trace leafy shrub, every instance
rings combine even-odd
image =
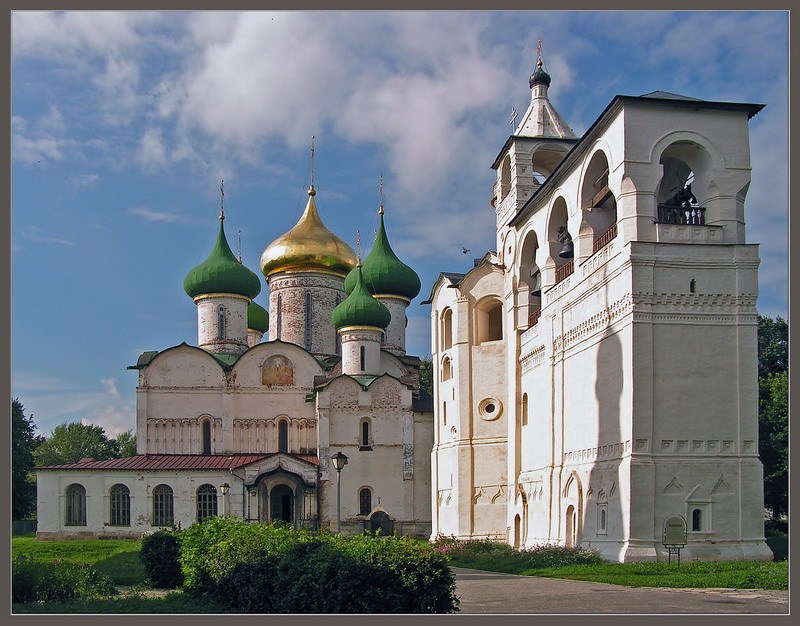
[[[116,591],[110,579],[106,576],[98,573],[92,566],[55,560],[48,563],[26,558],[24,555],[20,555],[12,562],[12,602],[62,602],[78,598],[90,599],[114,595]]]
[[[456,612],[455,579],[444,556],[434,551],[431,546],[402,537],[342,536],[322,532],[314,533],[285,526],[265,526],[231,518],[214,518],[185,530],[181,540],[181,561],[185,578],[184,589],[194,595],[208,595],[239,611],[251,613],[439,613]]]
[[[154,587],[173,589],[181,585],[183,578],[180,561],[180,532],[172,529],[161,529],[143,537],[139,556],[143,564],[149,579]]]

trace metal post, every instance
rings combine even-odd
[[[341,532],[341,527],[340,506],[340,484],[341,470],[337,468],[337,532]]]

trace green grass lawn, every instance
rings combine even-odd
[[[146,572],[139,558],[141,541],[129,539],[80,539],[64,541],[37,541],[33,533],[12,536],[12,556],[23,554],[32,560],[51,561],[57,559],[70,562],[92,564],[99,572],[109,576],[116,586],[130,586],[146,584]]]
[[[635,587],[696,588],[718,588],[788,590],[788,562],[761,562],[739,561],[713,562],[684,562],[679,566],[675,563],[604,563],[530,569],[519,559],[509,555],[487,558],[481,554],[474,557],[464,556],[452,556],[451,566],[523,575],[601,582]]]

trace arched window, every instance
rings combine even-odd
[[[365,373],[366,369],[366,351],[365,346],[361,345],[359,349],[360,355],[360,371]]]
[[[478,303],[475,308],[475,316],[477,343],[481,343],[500,340],[503,338],[503,310],[502,303],[495,298],[490,297]]]
[[[110,491],[110,526],[130,526],[130,492],[127,486],[120,484],[115,484]]]
[[[275,339],[280,340],[282,331],[282,298],[281,294],[278,294],[276,300],[277,315],[276,316],[276,335]]]
[[[511,186],[511,162],[510,155],[506,155],[501,163],[500,174],[500,200],[502,201],[509,193]]]
[[[606,512],[605,508],[601,508],[600,511],[600,530],[605,531],[606,529],[607,522],[606,517]]]
[[[197,490],[197,521],[201,522],[208,518],[217,516],[217,490],[213,485],[207,484],[203,484]]]
[[[279,432],[278,451],[284,453],[288,453],[289,449],[288,438],[288,429],[289,425],[287,420],[283,420],[279,422]]]
[[[160,484],[153,489],[153,526],[172,526],[174,522],[173,490],[168,485]]]
[[[223,341],[226,337],[226,312],[224,306],[220,305],[217,312],[218,316],[218,339]]]
[[[446,350],[452,348],[453,343],[452,328],[452,320],[453,310],[448,308],[443,313],[441,319],[441,342],[442,350]]]
[[[371,512],[372,508],[372,494],[370,488],[362,488],[359,493],[359,515],[366,516]]]
[[[65,525],[76,526],[84,526],[87,524],[86,517],[86,490],[81,484],[70,484],[66,490],[66,514]]]
[[[702,512],[700,508],[696,508],[692,510],[692,531],[696,532],[703,530],[702,523]]]
[[[210,420],[207,419],[202,422],[202,455],[211,455],[211,448],[212,428]]]
[[[525,392],[522,399],[522,425],[525,426],[528,424],[528,397]]]
[[[372,450],[371,443],[371,425],[369,419],[366,418],[362,420],[360,428],[360,450]]]
[[[304,342],[306,350],[311,351],[312,347],[312,296],[310,291],[306,291],[305,296],[305,335]]]
[[[451,361],[449,357],[445,357],[442,362],[442,380],[444,381],[448,380],[452,378],[452,366]]]

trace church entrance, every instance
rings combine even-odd
[[[367,522],[367,529],[374,532],[378,530],[378,534],[384,536],[390,536],[393,532],[393,522],[389,516],[385,511],[377,510],[370,516]]]
[[[280,484],[272,488],[270,492],[270,521],[279,521],[292,524],[294,521],[294,492],[288,485]]]

